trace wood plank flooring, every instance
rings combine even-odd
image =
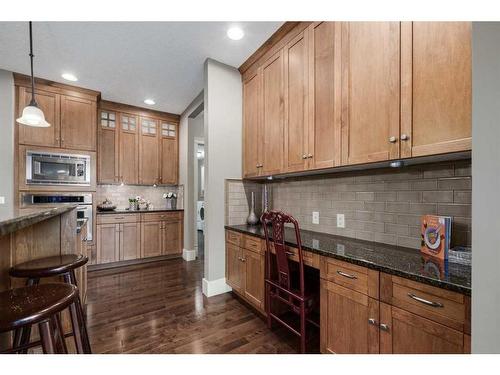
[[[202,287],[203,261],[184,262],[181,258],[156,263],[119,269],[89,272],[88,284],[87,319],[93,353],[297,353],[298,341],[295,336],[281,328],[268,330],[265,321],[252,310],[229,293],[212,297],[208,299],[202,295]]]

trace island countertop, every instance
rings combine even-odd
[[[42,221],[49,219],[56,216],[61,215],[74,209],[77,205],[70,204],[66,205],[62,205],[55,207],[18,208],[13,206],[9,207],[1,207],[0,212],[0,236],[6,235]]]
[[[335,258],[372,269],[461,293],[467,295],[471,295],[471,267],[446,261],[439,261],[432,258],[422,256],[419,250],[373,242],[306,230],[300,230],[301,240],[303,249],[323,256]],[[247,225],[231,225],[224,228],[257,237],[264,238],[264,228],[260,225],[253,226]],[[285,228],[285,243],[289,246],[296,247],[295,232],[290,228]]]

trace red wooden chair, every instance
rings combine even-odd
[[[300,353],[306,353],[306,325],[308,321],[318,327],[318,323],[309,318],[317,301],[317,294],[308,292],[305,285],[303,257],[299,227],[298,223],[294,217],[279,211],[270,211],[264,213],[261,218],[264,229],[266,242],[265,285],[266,310],[268,327],[272,329],[272,320],[276,321],[290,330],[300,338]],[[284,240],[285,224],[292,224],[294,228],[298,252],[298,268],[293,272],[288,256],[294,254],[286,250]],[[300,322],[300,329],[295,328],[272,311],[272,303],[276,300],[282,302],[290,311],[299,316]],[[271,262],[271,252],[273,245],[277,261]],[[272,237],[269,232],[269,226],[272,226]]]

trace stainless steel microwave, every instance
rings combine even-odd
[[[83,186],[90,186],[91,167],[89,155],[85,155],[58,153],[52,153],[36,151],[26,151],[26,183],[33,185],[60,185]]]

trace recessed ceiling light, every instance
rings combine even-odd
[[[144,102],[145,104],[150,105],[155,105],[155,101],[152,99],[145,99]]]
[[[232,27],[227,30],[227,35],[230,39],[235,40],[239,40],[243,38],[244,36],[244,32],[241,28],[237,27]]]
[[[74,82],[77,81],[78,81],[78,79],[74,74],[68,73],[63,73],[62,76],[63,79]]]

